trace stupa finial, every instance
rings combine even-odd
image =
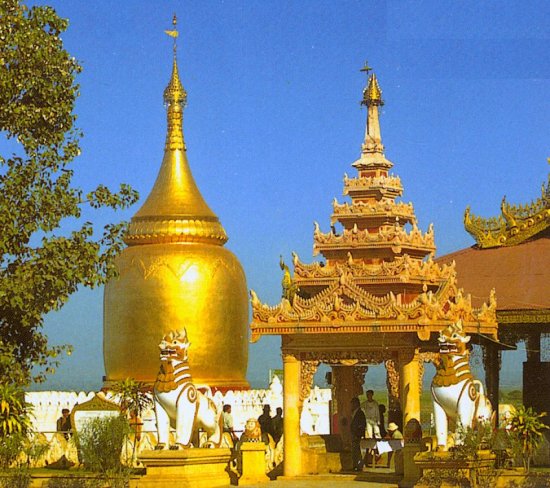
[[[172,22],[174,28],[171,30],[165,30],[165,33],[174,39],[173,52],[173,68],[170,81],[164,92],[164,99],[167,109],[167,118],[168,122],[166,144],[166,149],[185,149],[182,126],[183,122],[183,109],[187,101],[187,94],[180,80],[179,75],[177,61],[177,39],[179,35],[177,28],[177,16],[174,14]]]
[[[179,35],[179,33],[177,29],[177,15],[175,14],[174,13],[172,22],[173,26],[174,26],[172,30],[165,30],[165,33],[174,39],[173,44],[174,59],[176,57],[177,49],[177,39]]]
[[[368,110],[367,123],[365,134],[365,138],[362,149],[362,154],[383,154],[384,148],[381,138],[378,107],[383,105],[382,93],[375,74],[369,74],[372,70],[366,60],[364,66],[359,70],[366,73],[368,77],[367,85],[363,91],[363,98],[361,102],[361,106],[366,106]]]
[[[367,62],[365,62],[365,65],[360,71],[367,73],[368,78],[368,82],[363,92],[363,98],[360,104],[369,107],[374,105],[379,106],[384,105],[382,98],[382,92],[378,83],[376,76],[373,72],[369,77],[369,73],[373,69],[369,67]]]

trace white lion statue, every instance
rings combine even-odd
[[[180,449],[186,447],[192,447],[191,440],[199,428],[203,429],[208,435],[208,440],[203,447],[219,447],[222,440],[221,412],[217,409],[215,404],[207,394],[211,396],[210,388],[206,387],[206,393],[201,392],[193,383],[188,360],[188,351],[190,344],[187,338],[186,329],[181,332],[171,332],[165,335],[159,346],[160,350],[160,369],[154,387],[155,412],[158,436],[158,444],[155,449]],[[169,446],[169,434],[170,426],[176,429],[174,446]]]
[[[483,385],[479,380],[474,379],[470,369],[469,354],[467,347],[470,337],[464,334],[461,320],[441,331],[438,339],[440,347],[440,358],[436,365],[436,374],[432,381],[432,392],[438,450],[447,450],[449,418],[453,420],[457,427],[468,428],[474,428],[478,422],[490,422],[492,418],[492,409],[491,404],[485,395]],[[458,435],[454,443],[460,444],[461,440]]]

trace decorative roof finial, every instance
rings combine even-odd
[[[173,44],[174,57],[176,57],[177,49],[177,39],[179,35],[179,33],[177,29],[177,17],[174,13],[172,23],[175,29],[171,30],[165,30],[165,33],[174,39]]]
[[[382,97],[382,93],[377,81],[376,76],[373,72],[369,77],[369,73],[373,69],[369,66],[367,61],[365,61],[365,65],[359,70],[362,72],[366,72],[368,79],[368,83],[363,92],[363,98],[360,105],[366,106],[370,106],[375,105],[380,106],[384,104]]]
[[[368,67],[368,62],[369,61],[365,60],[365,64],[364,65],[360,70],[362,72],[366,72],[368,79],[368,75],[371,70],[372,72],[372,69],[369,65]]]
[[[367,85],[363,91],[363,98],[361,102],[361,106],[366,106],[368,110],[367,121],[364,141],[362,145],[362,154],[360,159],[353,163],[353,167],[360,168],[375,165],[378,167],[390,168],[394,165],[385,158],[380,129],[379,112],[379,107],[385,104],[382,99],[382,92],[380,88],[375,73],[369,74],[372,69],[366,60],[364,65],[359,71],[366,73],[368,77]]]

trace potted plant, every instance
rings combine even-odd
[[[542,422],[541,418],[546,416],[546,412],[538,413],[531,408],[520,405],[510,419],[509,424],[510,439],[514,457],[521,459],[524,470],[529,473],[531,461],[535,452],[540,445],[543,439],[543,430],[549,428]]]

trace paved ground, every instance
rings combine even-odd
[[[401,477],[396,477],[394,473],[389,470],[384,470],[378,469],[374,471],[357,474],[330,474],[306,476],[298,478],[286,479],[280,477],[273,481],[247,486],[261,488],[307,488],[320,487],[327,488],[331,487],[340,488],[350,487],[365,488],[398,488],[397,480]]]

